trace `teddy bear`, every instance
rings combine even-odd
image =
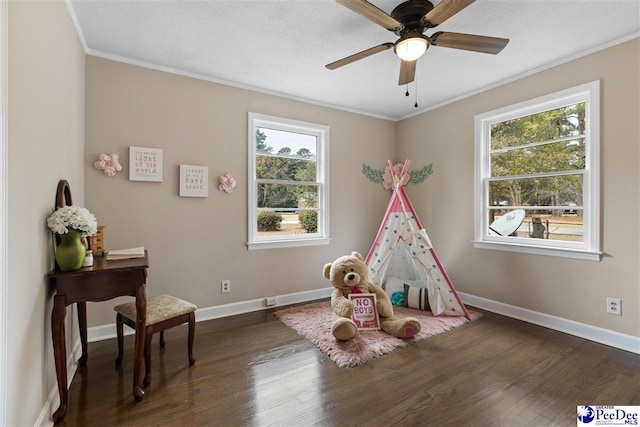
[[[325,278],[329,279],[335,288],[331,297],[331,303],[334,313],[331,329],[332,335],[338,340],[349,340],[357,334],[357,325],[350,319],[354,309],[352,301],[347,297],[352,293],[372,293],[376,294],[377,308],[380,320],[381,329],[387,333],[399,338],[409,338],[414,336],[422,329],[418,320],[412,317],[400,318],[395,316],[390,298],[381,287],[368,282],[368,268],[361,254],[355,251],[348,255],[340,257],[332,263],[328,263],[324,266],[323,273]]]

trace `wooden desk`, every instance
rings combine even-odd
[[[133,396],[138,403],[144,397],[144,391],[140,385],[140,376],[145,340],[146,318],[146,294],[145,287],[148,264],[148,254],[145,250],[145,258],[112,261],[108,261],[103,257],[96,255],[93,266],[70,272],[53,271],[48,274],[48,278],[56,291],[51,319],[51,326],[56,373],[60,400],[60,405],[53,415],[54,423],[63,421],[67,411],[67,368],[64,318],[65,320],[66,306],[77,303],[82,355],[78,362],[80,366],[85,366],[88,356],[86,306],[86,301],[104,301],[120,296],[132,296],[136,297],[137,319],[133,381]]]

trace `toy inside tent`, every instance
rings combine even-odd
[[[396,173],[392,163],[388,161],[394,184],[392,195],[380,228],[365,261],[369,268],[369,281],[383,288],[386,279],[391,277],[420,282],[421,286],[426,288],[430,307],[434,316],[443,315],[471,317],[466,309],[441,263],[424,228],[420,221],[401,183],[406,182],[410,161],[406,160],[400,173]]]

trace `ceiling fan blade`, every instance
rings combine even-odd
[[[467,34],[448,32],[437,32],[430,37],[430,43],[435,46],[459,49],[467,50],[497,55],[508,43],[509,39]]]
[[[331,70],[338,68],[356,61],[370,56],[375,54],[389,49],[395,45],[392,43],[385,43],[365,50],[326,65],[326,69],[327,68]]]
[[[476,0],[444,0],[425,15],[421,20],[422,25],[428,28],[432,28],[441,24],[454,15],[474,2]]]
[[[409,61],[402,60],[401,63],[399,79],[398,85],[404,85],[410,83],[414,81],[415,77],[416,66],[417,60]]]
[[[392,17],[382,10],[365,0],[336,0],[336,2],[371,21],[391,31],[397,31],[403,28],[403,24]]]

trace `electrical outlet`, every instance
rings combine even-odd
[[[267,297],[266,300],[266,306],[274,306],[277,304],[277,300],[276,297]]]
[[[231,287],[230,289],[231,283],[230,285],[230,280],[222,280],[221,283],[221,293],[230,293],[231,291]]]
[[[607,313],[615,315],[621,316],[621,299],[615,298],[607,297],[606,302],[607,300]]]

